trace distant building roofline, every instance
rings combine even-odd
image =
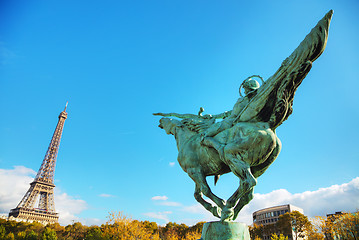
[[[265,208],[258,210],[252,213],[254,214],[251,215],[255,215],[262,212],[266,212],[270,210],[280,209],[286,207],[290,209],[292,211],[301,210],[299,211],[303,212],[303,209],[294,205],[290,204],[282,204],[284,205],[279,205]]]

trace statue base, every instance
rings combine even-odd
[[[223,222],[217,221],[215,222],[209,222],[204,224],[202,232],[201,239],[199,240],[250,240],[250,236],[249,232],[248,227],[246,224],[237,222]]]

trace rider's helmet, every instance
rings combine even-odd
[[[246,80],[245,80],[243,84],[243,88],[249,92],[253,91],[259,88],[260,87],[259,83],[255,80],[251,78],[250,78]]]

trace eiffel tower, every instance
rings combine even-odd
[[[55,211],[53,188],[55,187],[54,182],[54,175],[58,151],[63,129],[65,121],[67,117],[66,107],[67,109],[67,102],[65,108],[60,114],[58,122],[46,154],[39,170],[34,180],[30,185],[30,187],[16,208],[10,210],[9,219],[16,218],[13,220],[32,222],[36,221],[45,224],[58,222],[59,215]]]

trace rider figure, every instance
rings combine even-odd
[[[232,127],[235,123],[235,121],[241,116],[239,116],[243,109],[247,106],[250,101],[256,94],[257,90],[260,86],[256,80],[249,78],[242,83],[243,89],[244,87],[244,92],[246,96],[238,99],[233,108],[233,110],[224,113],[229,117],[223,118],[225,119],[218,124],[215,124],[211,127],[205,131],[202,140],[203,145],[215,148],[219,153],[222,158],[223,154],[223,149],[224,145],[220,143],[212,137],[223,131]]]

